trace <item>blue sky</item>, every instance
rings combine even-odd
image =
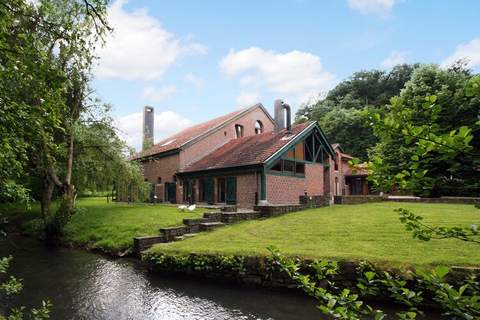
[[[283,98],[296,109],[301,104],[325,93],[339,81],[362,69],[388,69],[397,63],[408,62],[438,63],[445,66],[461,57],[470,58],[470,66],[478,73],[480,66],[480,1],[386,0],[336,0],[326,1],[304,0],[252,1],[113,1],[109,10],[109,17],[115,31],[103,49],[99,51],[100,60],[95,72],[94,88],[103,100],[112,104],[120,132],[130,145],[138,148],[141,140],[141,111],[145,104],[156,108],[155,137],[156,141],[185,127],[234,110],[259,101],[271,111],[274,98]]]

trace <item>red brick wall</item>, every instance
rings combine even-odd
[[[237,205],[242,208],[253,208],[254,205],[256,205],[255,200],[255,194],[256,192],[260,193],[260,175],[254,173],[252,174],[237,175]]]
[[[217,149],[232,139],[236,139],[235,124],[241,124],[244,128],[244,136],[255,135],[255,121],[260,120],[263,124],[265,132],[269,131],[273,131],[274,125],[264,112],[259,108],[257,108],[233,122],[226,127],[219,130],[213,133],[202,140],[190,146],[180,153],[180,167],[182,168],[202,158],[213,151]]]
[[[349,187],[345,183],[345,175],[351,175],[351,169],[348,163],[348,159],[344,158],[341,158],[341,154],[337,147],[337,149],[335,149],[337,157],[338,164],[338,170],[335,170],[335,162],[330,158],[330,177],[331,175],[330,184],[330,190],[333,195],[348,195],[349,191]],[[338,186],[336,189],[335,182],[335,178],[339,179],[338,180]]]
[[[179,166],[179,154],[175,154],[169,156],[160,158],[153,161],[146,162],[142,162],[141,165],[143,172],[144,177],[150,182],[156,184],[156,189],[157,201],[163,201],[164,195],[164,182],[173,182],[173,177],[178,170]],[[176,191],[177,202],[181,202],[182,196],[182,189],[177,181],[177,193]],[[161,179],[161,184],[157,184],[159,176]]]
[[[323,184],[323,165],[319,164],[306,164],[306,173],[304,178],[267,174],[267,201],[271,204],[299,204],[299,197],[305,193],[305,189],[310,195],[323,195],[324,191]]]

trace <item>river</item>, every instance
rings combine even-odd
[[[137,259],[115,259],[77,249],[59,248],[47,248],[40,242],[22,237],[12,237],[0,242],[0,256],[13,255],[14,259],[10,270],[13,275],[24,280],[24,291],[12,300],[2,301],[2,305],[18,305],[35,306],[40,304],[42,299],[47,298],[53,303],[52,319],[129,319],[133,320],[160,319],[281,319],[319,319],[319,313],[315,308],[315,302],[300,294],[242,287],[230,284],[210,283],[203,281],[150,274]]]
[[[300,293],[239,286],[229,283],[215,283],[187,278],[151,274],[139,260],[127,258],[114,259],[106,256],[77,249],[47,247],[42,243],[33,239],[17,236],[12,236],[0,242],[0,257],[10,255],[14,257],[10,270],[11,275],[23,279],[24,289],[20,295],[0,301],[0,315],[3,308],[22,305],[29,307],[40,306],[42,299],[49,299],[53,304],[51,319],[55,319],[148,320],[159,319],[172,320],[186,319],[193,320],[216,320],[239,319],[244,320],[255,319],[296,320],[325,319],[315,307],[315,301]],[[390,315],[395,315],[395,308],[382,306]],[[442,319],[438,316],[431,315],[428,319]]]

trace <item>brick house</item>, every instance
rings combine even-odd
[[[151,182],[158,202],[222,204],[235,204],[241,207],[251,208],[256,204],[287,204],[298,203],[300,194],[319,195],[330,194],[336,187],[332,182],[331,177],[338,178],[343,182],[342,171],[332,169],[336,154],[341,154],[339,147],[335,150],[330,144],[317,123],[311,122],[291,125],[290,107],[278,99],[275,103],[275,118],[271,116],[260,103],[188,128],[146,149],[133,158],[142,165],[145,180]]]
[[[329,167],[330,175],[330,188],[332,195],[336,196],[343,195],[365,195],[370,194],[370,188],[367,179],[367,173],[365,167],[360,167],[353,171],[348,162],[354,158],[350,155],[345,153],[340,144],[334,143],[332,147],[335,153],[335,158],[329,158],[330,163]]]

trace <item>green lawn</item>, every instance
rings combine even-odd
[[[139,204],[113,203],[107,203],[105,198],[82,198],[77,203],[77,212],[69,223],[66,228],[66,236],[67,240],[77,244],[86,246],[92,248],[99,248],[119,252],[127,249],[133,245],[133,237],[137,236],[154,235],[159,235],[159,228],[170,226],[181,225],[183,218],[190,218],[201,217],[206,209],[198,209],[194,212],[179,212],[175,206]],[[17,219],[22,215],[32,218],[39,218],[39,209],[38,205],[34,205],[31,210],[21,213],[11,211],[10,217]],[[27,223],[27,232],[33,233],[35,226],[31,226],[39,219]]]
[[[193,238],[173,243],[154,245],[151,252],[209,253],[260,255],[267,254],[266,246],[274,245],[286,254],[315,258],[332,258],[342,260],[368,260],[378,265],[402,267],[412,265],[446,264],[451,265],[480,265],[480,247],[474,244],[462,242],[458,240],[433,240],[429,242],[414,240],[399,221],[398,216],[393,210],[399,207],[404,207],[424,216],[426,223],[433,225],[454,226],[452,225],[468,226],[480,223],[480,210],[471,205],[431,204],[423,204],[382,202],[358,205],[340,205],[291,213],[279,217],[241,223],[227,226],[207,233],[203,233]]]

